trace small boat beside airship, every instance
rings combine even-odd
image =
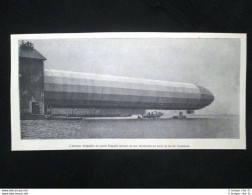
[[[138,115],[138,119],[156,119],[161,117],[162,115],[163,117],[163,113],[161,112],[154,111],[152,112],[148,112],[139,116]]]

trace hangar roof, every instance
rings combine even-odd
[[[35,49],[29,49],[23,48],[19,48],[19,57],[28,58],[43,60],[46,60],[46,58]]]

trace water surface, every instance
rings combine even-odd
[[[107,119],[103,120],[99,119],[87,120],[88,119],[80,120],[21,120],[21,139],[71,139],[94,138],[168,138],[239,138],[239,122],[237,116],[227,116],[219,117],[203,118],[177,119],[151,119],[147,120],[129,119]]]

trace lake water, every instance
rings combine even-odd
[[[215,116],[215,117],[179,119],[165,118],[167,119],[158,119],[140,120],[131,118],[125,119],[124,118],[118,119],[95,119],[73,120],[21,120],[21,139],[71,139],[94,138],[239,138],[239,123],[238,116]]]

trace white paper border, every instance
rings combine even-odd
[[[11,147],[12,151],[35,150],[62,150],[105,149],[184,149],[246,149],[246,129],[245,125],[246,119],[246,52],[247,34],[220,33],[69,33],[67,34],[27,34],[11,35]],[[18,67],[18,40],[33,39],[68,39],[71,38],[237,38],[241,40],[240,71],[240,116],[240,139],[81,139],[41,140],[43,139],[35,140],[21,140],[19,100]],[[143,145],[150,145],[153,147],[143,147]],[[71,147],[74,145],[79,145],[82,147]],[[100,147],[103,145],[111,146],[109,147]],[[116,144],[119,147],[111,147]],[[95,147],[87,147],[92,145]],[[187,146],[185,147],[178,147],[180,146]]]

